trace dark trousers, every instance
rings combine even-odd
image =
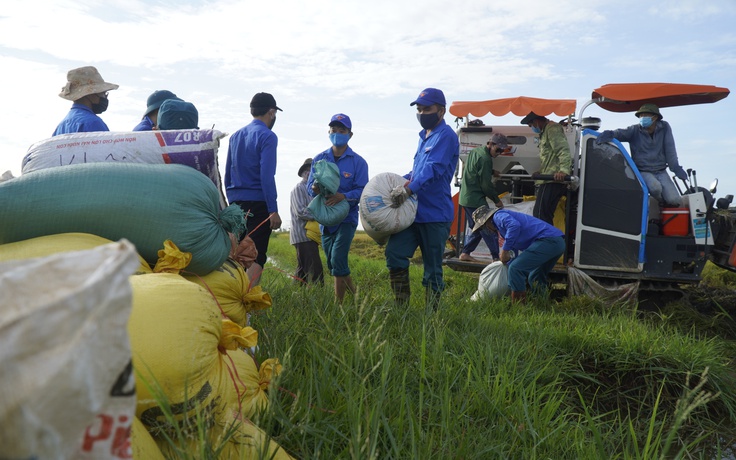
[[[319,251],[319,247],[317,243],[310,240],[310,241],[294,244],[296,251],[297,259],[296,278],[305,284],[312,283],[317,283],[321,285],[324,284],[323,267]]]
[[[561,198],[564,196],[567,190],[567,185],[563,183],[546,183],[538,186],[536,194],[536,199],[533,211],[533,216],[553,225],[555,211]]]
[[[267,250],[271,233],[270,222],[267,221],[270,214],[264,201],[237,201],[233,203],[241,207],[246,216],[247,222],[247,229],[244,235],[242,235],[241,240],[248,234],[253,240],[258,253],[255,261],[262,267],[264,267],[267,259]],[[264,223],[258,227],[262,222]],[[257,227],[259,228],[253,231]]]

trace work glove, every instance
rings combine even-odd
[[[605,130],[599,134],[595,141],[598,145],[607,143],[613,140],[614,139],[613,132],[614,131],[609,130]]]
[[[688,177],[685,171],[681,168],[680,170],[676,172],[676,176],[684,182],[686,182],[688,178]]]
[[[391,207],[397,208],[406,201],[409,195],[404,185],[400,185],[393,188],[390,193],[390,196],[392,203]]]

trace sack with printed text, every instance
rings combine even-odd
[[[398,207],[393,207],[390,193],[395,187],[405,184],[406,179],[398,174],[387,172],[375,176],[366,184],[360,199],[360,213],[361,223],[366,233],[380,245],[385,244],[390,235],[401,231],[407,228],[413,223],[416,216],[417,206],[416,194],[413,194]]]

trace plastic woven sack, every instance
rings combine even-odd
[[[134,244],[139,254],[151,265],[155,265],[165,240],[169,239],[182,251],[192,253],[192,260],[187,270],[200,274],[206,274],[222,265],[230,253],[231,243],[228,233],[241,233],[244,227],[244,217],[241,209],[235,204],[220,210],[218,189],[202,174],[192,168],[180,165],[159,165],[92,163],[36,171],[0,184],[0,244],[60,233],[77,232],[94,234],[110,240],[128,239]]]
[[[313,175],[314,181],[318,183],[322,194],[333,194],[338,191],[340,184],[340,178],[339,169],[336,164],[325,160],[320,160],[313,165]]]
[[[498,298],[507,295],[510,291],[508,284],[508,266],[499,261],[497,261],[486,266],[481,273],[479,279],[477,292],[472,295],[471,300],[476,300]]]
[[[408,199],[397,208],[392,207],[392,201],[390,195],[392,189],[405,183],[406,179],[397,174],[388,172],[376,175],[366,184],[360,199],[360,213],[361,223],[366,233],[380,245],[385,244],[390,235],[408,228],[415,220],[417,208],[417,199],[416,194],[412,194]]]
[[[131,363],[131,351],[126,326],[131,311],[132,295],[129,277],[139,265],[135,249],[129,242],[121,241],[82,251],[75,251],[38,258],[0,263],[0,393],[0,457],[10,459],[130,459],[132,454],[128,436],[136,405],[136,394]]]
[[[314,217],[316,221],[325,226],[333,226],[338,225],[345,219],[349,212],[350,206],[346,199],[332,206],[327,206],[325,196],[321,194],[313,198],[311,202],[309,203],[308,208]]]

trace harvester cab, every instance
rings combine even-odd
[[[509,148],[494,160],[494,168],[502,174],[496,180],[496,191],[505,192],[509,209],[531,214],[534,196],[534,179],[531,174],[539,169],[538,137],[526,126],[469,125],[469,115],[481,117],[487,114],[501,116],[511,113],[521,117],[531,112],[551,118],[558,116],[567,136],[573,160],[567,195],[561,202],[555,217],[555,225],[565,233],[567,249],[551,276],[555,282],[568,282],[568,267],[574,267],[595,280],[608,285],[636,281],[646,286],[667,286],[700,282],[703,267],[708,260],[725,269],[736,272],[736,208],[731,207],[732,195],[715,199],[717,180],[708,189],[697,186],[697,172],[689,169],[689,179],[681,193],[681,205],[676,208],[661,208],[658,202],[649,196],[647,186],[624,144],[617,141],[597,144],[601,119],[584,116],[585,109],[594,104],[611,112],[635,112],[645,101],[664,107],[715,102],[729,95],[729,89],[711,86],[674,84],[640,83],[605,85],[593,91],[592,99],[584,104],[575,117],[576,100],[554,100],[523,97],[475,102],[453,102],[450,113],[467,121],[457,130],[460,141],[460,161],[456,174],[456,185],[460,186],[464,160],[471,149],[485,144],[492,133],[501,133],[507,136]],[[452,240],[459,255],[465,231],[465,220],[461,206],[458,210]],[[480,272],[487,263],[465,262],[450,256],[444,261],[451,269]]]

